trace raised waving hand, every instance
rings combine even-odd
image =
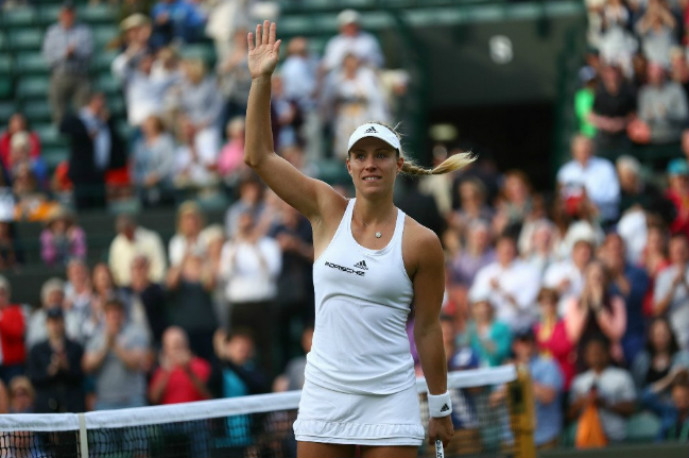
[[[263,76],[271,76],[276,67],[279,57],[279,51],[281,40],[276,40],[276,23],[271,23],[266,19],[261,26],[259,23],[256,27],[255,37],[253,33],[248,33],[248,66],[252,78],[257,78]]]

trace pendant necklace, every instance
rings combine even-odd
[[[380,232],[376,232],[375,235],[376,238],[380,239],[382,237],[382,233]]]

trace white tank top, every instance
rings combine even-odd
[[[414,366],[406,326],[413,296],[413,288],[403,263],[402,246],[405,215],[399,208],[393,236],[387,246],[380,250],[371,250],[360,245],[352,236],[351,223],[355,199],[351,199],[333,239],[325,250],[314,263],[313,272],[316,310],[315,315],[316,323],[312,348],[307,357],[305,376],[310,382],[333,390],[351,393],[382,394],[396,393],[412,386],[415,382]]]

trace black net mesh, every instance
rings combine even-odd
[[[268,408],[282,405],[281,409],[268,412],[228,414],[233,411],[266,410],[266,405],[256,408],[239,410],[225,407],[222,400],[184,405],[184,415],[180,415],[180,405],[150,408],[132,409],[131,414],[119,411],[84,414],[87,420],[97,414],[99,418],[97,422],[84,421],[86,428],[86,440],[89,458],[269,458],[296,457],[296,443],[292,428],[297,412],[298,392],[292,401],[268,405]],[[451,389],[453,404],[452,420],[455,427],[455,436],[445,449],[446,456],[514,456],[521,440],[513,428],[515,398],[520,395],[513,382],[508,388],[500,385],[483,385]],[[75,431],[43,432],[51,426],[48,420],[34,432],[29,430],[39,416],[26,416],[26,421],[8,421],[9,416],[0,416],[0,458],[82,457],[77,416],[72,414],[74,418]],[[425,394],[419,394],[422,423],[428,425],[428,408]],[[419,457],[435,456],[435,448],[424,443],[419,450]],[[214,417],[181,421],[173,421],[177,418],[198,418],[203,416]],[[131,426],[121,426],[131,422]]]

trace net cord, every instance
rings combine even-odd
[[[302,391],[290,391],[286,392],[244,396],[235,398],[217,399],[180,404],[131,408],[127,409],[96,411],[79,414],[22,414],[0,415],[0,432],[28,430],[33,431],[80,431],[79,415],[83,416],[86,430],[129,427],[143,425],[150,425],[199,420],[209,418],[219,418],[235,415],[297,409]],[[517,373],[513,364],[494,368],[468,370],[448,373],[448,389],[452,389],[491,385],[500,385],[517,379]],[[418,393],[427,392],[427,386],[424,378],[417,378],[416,385]]]

